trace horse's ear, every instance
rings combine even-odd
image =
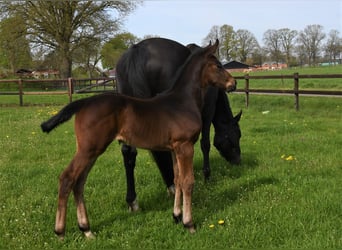
[[[242,114],[242,110],[240,110],[240,112],[233,118],[238,122],[239,122]]]
[[[217,38],[215,44],[211,45],[211,40],[210,43],[206,48],[207,48],[207,53],[210,54],[215,54],[219,44],[219,40]]]

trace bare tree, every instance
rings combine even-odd
[[[280,42],[283,52],[285,55],[285,60],[288,66],[290,65],[290,60],[292,51],[294,48],[294,38],[297,36],[298,32],[294,30],[291,30],[287,28],[284,28],[279,30]]]
[[[109,1],[54,1],[37,0],[33,1],[4,1],[0,2],[0,11],[3,17],[5,15],[13,16],[17,15],[22,16],[26,22],[27,30],[30,40],[34,45],[43,46],[54,51],[58,57],[60,69],[60,73],[62,77],[67,77],[71,76],[71,72],[73,59],[73,54],[76,49],[94,42],[94,39],[102,40],[106,39],[109,35],[114,35],[118,30],[121,18],[135,8],[139,2],[135,1],[123,1],[119,0]],[[113,14],[116,13],[116,18],[109,14],[109,10],[114,10]]]
[[[282,57],[281,48],[281,38],[280,33],[278,30],[270,29],[266,31],[263,36],[263,40],[265,44],[265,47],[269,54],[271,60],[274,60],[277,64],[281,61]]]
[[[250,31],[242,29],[240,29],[235,32],[237,56],[241,62],[246,63],[247,59],[249,55],[252,55],[252,51],[253,52],[259,48],[260,48],[258,43],[255,37]]]
[[[214,40],[219,39],[221,42],[220,37],[220,27],[216,25],[214,25],[210,30],[207,36],[203,39],[202,44],[202,46],[206,46],[211,42],[216,41]],[[217,50],[218,56],[220,59],[220,52],[221,51]]]
[[[321,50],[321,44],[326,35],[323,31],[323,26],[319,25],[308,25],[304,30],[299,33],[298,40],[299,45],[303,48],[304,48],[307,54],[309,62],[308,61],[309,65],[315,65],[317,64],[317,60]]]
[[[339,36],[339,31],[337,30],[332,30],[329,32],[329,36],[327,42],[325,46],[325,51],[329,58],[330,62],[334,62],[334,65],[337,61],[337,58],[341,59],[340,57],[342,53],[342,38],[340,37]]]

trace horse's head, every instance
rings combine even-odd
[[[214,145],[220,153],[226,160],[232,164],[240,164],[241,160],[240,139],[241,135],[241,131],[238,123],[241,117],[242,113],[242,111],[241,111],[227,124],[225,124],[224,129],[221,131],[214,131],[216,132],[214,138]]]
[[[204,87],[208,85],[208,84],[214,86],[221,88],[222,88],[228,91],[232,91],[236,89],[236,80],[226,71],[221,63],[217,58],[215,55],[216,51],[218,47],[219,43],[218,38],[215,43],[215,44],[212,45],[210,44],[205,48],[204,49],[208,60],[203,71],[202,76],[202,87]]]

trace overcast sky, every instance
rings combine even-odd
[[[125,31],[129,32],[142,39],[146,35],[155,35],[172,39],[184,44],[193,43],[202,44],[202,40],[206,37],[212,27],[215,25],[221,26],[225,24],[233,26],[234,30],[245,29],[253,33],[260,44],[262,44],[263,33],[269,29],[273,29],[288,28],[299,31],[303,30],[307,25],[316,24],[321,24],[324,28],[324,32],[328,33],[332,29],[337,29],[342,36],[342,0],[236,0],[145,0],[138,8],[125,19],[124,26]]]

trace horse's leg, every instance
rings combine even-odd
[[[175,150],[175,154],[177,162],[178,168],[177,166],[178,172],[175,178],[176,189],[174,209],[174,217],[179,217],[179,205],[180,195],[178,190],[181,189],[181,193],[183,197],[183,219],[182,217],[183,224],[191,233],[195,233],[195,227],[192,218],[191,204],[193,187],[194,185],[193,159],[194,153],[194,145],[190,142],[185,142],[178,146]]]
[[[83,173],[79,176],[73,189],[75,202],[76,203],[77,211],[77,216],[79,229],[84,233],[86,237],[91,239],[95,237],[91,231],[88,219],[86,207],[84,201],[84,186],[89,172],[91,168],[94,165],[95,161],[94,159],[93,161],[89,161],[89,163],[87,167]]]
[[[168,193],[174,195],[175,193],[174,181],[173,162],[171,152],[167,151],[151,151],[153,157],[157,165],[165,183],[167,187],[168,191]]]
[[[207,180],[208,180],[210,176],[210,169],[209,154],[211,146],[210,141],[210,132],[211,120],[203,117],[202,121],[202,125],[201,138],[200,143],[203,156],[203,173],[206,181]]]
[[[58,204],[56,216],[55,229],[55,233],[62,239],[64,238],[65,230],[66,219],[67,205],[69,195],[71,191],[75,186],[78,181],[80,176],[86,176],[95,161],[95,160],[88,157],[84,157],[80,152],[77,152],[73,159],[68,166],[62,173],[59,178],[59,185]],[[85,177],[82,185],[82,189],[77,193],[75,199],[77,199],[78,210],[80,211],[82,219],[83,228],[88,229],[85,231],[90,231],[84,203],[83,200],[83,186],[85,181]]]
[[[137,211],[139,210],[139,206],[138,202],[136,198],[135,183],[134,171],[136,160],[137,152],[136,148],[123,144],[121,150],[123,156],[124,164],[126,175],[126,182],[127,186],[126,201],[128,205],[130,211]]]
[[[207,180],[208,180],[210,176],[210,167],[209,154],[211,145],[210,140],[210,128],[215,112],[218,93],[218,88],[210,86],[209,86],[205,95],[204,100],[204,105],[202,111],[202,125],[201,138],[200,143],[203,156],[203,173],[206,181]]]
[[[175,194],[174,201],[173,216],[175,223],[178,223],[182,221],[181,199],[181,187],[179,181],[179,170],[178,166],[177,159],[174,152],[172,152],[173,165],[174,171],[174,176]]]

